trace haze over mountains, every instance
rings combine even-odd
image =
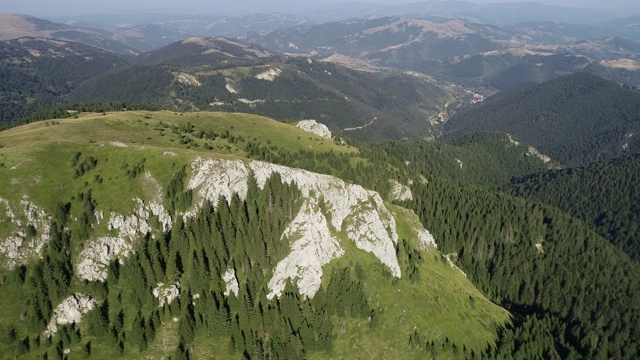
[[[18,55],[5,51],[5,59],[11,63],[12,81],[34,77],[31,88],[44,81],[50,89],[15,114],[22,117],[35,108],[68,102],[91,101],[91,81],[77,93],[84,96],[70,95],[75,87],[105,68],[100,66],[84,75],[66,79],[67,75],[54,76],[60,84],[43,79],[51,76],[52,63],[74,63],[73,57],[54,55],[33,47],[34,41],[18,40],[29,37],[78,42],[111,52],[121,59],[112,62],[111,70],[136,64],[146,66],[141,73],[156,74],[153,86],[145,86],[149,91],[128,91],[131,78],[125,68],[111,74],[102,94],[92,100],[132,102],[146,101],[165,108],[219,109],[222,104],[230,105],[239,111],[250,111],[286,120],[300,116],[327,117],[332,130],[357,129],[352,135],[362,139],[369,137],[377,139],[384,133],[387,138],[422,137],[440,133],[432,126],[444,121],[460,106],[481,100],[495,93],[549,80],[566,74],[587,71],[609,80],[635,86],[640,84],[640,65],[633,18],[618,20],[601,16],[596,20],[580,19],[590,24],[574,25],[552,21],[558,12],[582,16],[580,11],[560,12],[546,5],[516,4],[500,8],[506,12],[500,18],[511,23],[519,22],[518,14],[539,13],[542,20],[504,26],[482,23],[464,16],[465,6],[496,8],[496,4],[478,5],[450,2],[428,2],[409,6],[381,7],[394,10],[375,14],[405,14],[401,16],[348,20],[321,24],[303,16],[279,13],[232,16],[133,14],[115,16],[108,22],[94,18],[96,28],[86,27],[93,17],[80,18],[82,27],[74,25],[77,21],[70,17],[63,24],[21,15],[3,15],[2,37],[11,51],[18,51],[16,44],[25,47],[24,51],[43,57],[22,64],[35,69],[17,68]],[[369,100],[355,105],[352,100],[362,98],[341,85],[324,83],[328,80],[315,77],[314,86],[333,89],[344,104],[338,106],[341,110],[332,114],[316,110],[304,111],[293,106],[299,100],[295,94],[271,96],[271,105],[264,91],[283,94],[274,88],[279,81],[262,84],[263,90],[235,96],[234,105],[221,99],[230,97],[226,88],[231,78],[214,92],[200,88],[195,100],[188,92],[172,90],[174,77],[159,74],[177,73],[162,66],[175,67],[197,80],[202,76],[209,77],[204,68],[277,65],[282,62],[281,53],[307,57],[366,72],[365,78],[376,78],[377,85],[366,86],[372,89],[403,83],[407,89],[399,102]],[[385,120],[389,114],[412,125],[407,127]],[[109,89],[111,85],[123,90],[119,95]],[[98,64],[85,61],[82,66],[92,67]],[[128,21],[132,24],[124,27],[115,24]],[[95,59],[104,57],[97,49]],[[9,103],[14,104],[22,102],[18,99]]]
[[[39,1],[11,3],[0,17],[0,358],[317,359],[321,358],[564,359],[640,359],[640,232],[637,201],[640,197],[640,10],[635,3],[610,1],[607,9],[557,3],[432,1],[413,3],[246,2],[162,1],[139,11],[144,2],[112,2],[107,12],[101,2],[59,1],[55,12]],[[32,6],[50,15],[23,10]]]

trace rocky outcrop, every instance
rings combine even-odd
[[[96,300],[87,295],[81,294],[74,294],[66,299],[56,307],[52,318],[44,333],[45,336],[50,336],[55,334],[59,325],[71,324],[80,322],[83,315],[93,309],[96,304]]]
[[[390,180],[391,188],[389,198],[390,201],[405,201],[412,200],[413,196],[411,191],[409,187],[400,183],[396,180]]]
[[[152,200],[148,202],[147,207],[148,211],[152,214],[158,217],[160,224],[162,224],[162,232],[166,233],[171,230],[172,222],[171,216],[166,208],[164,207],[162,194],[164,194],[164,191],[161,185],[155,179],[150,172],[145,172],[145,181],[151,188],[155,189],[154,194]]]
[[[394,246],[398,239],[395,220],[384,204],[379,194],[357,185],[348,184],[335,177],[258,161],[250,161],[247,167],[242,161],[218,159],[198,159],[192,164],[193,176],[187,187],[196,191],[200,199],[198,206],[186,215],[192,216],[205,201],[209,201],[216,205],[219,197],[223,194],[228,200],[235,191],[242,200],[246,198],[248,177],[252,171],[259,187],[263,188],[268,178],[275,173],[279,174],[283,182],[296,184],[305,198],[312,198],[324,202],[331,219],[329,230],[338,232],[345,231],[348,238],[352,240],[358,248],[371,252],[387,265],[394,276],[401,277]]]
[[[152,292],[155,298],[159,299],[159,307],[163,307],[165,303],[169,304],[175,299],[180,298],[180,282],[175,282],[174,284],[170,284],[164,285],[166,284],[160,282]]]
[[[400,277],[401,273],[395,250],[398,239],[395,218],[388,210],[379,194],[357,185],[349,184],[335,177],[258,161],[248,161],[198,158],[192,164],[192,175],[186,187],[195,193],[195,205],[183,215],[185,219],[192,218],[208,201],[216,207],[220,198],[229,201],[235,193],[243,200],[247,196],[249,176],[253,176],[259,188],[264,188],[267,181],[276,172],[283,182],[296,184],[302,194],[303,201],[300,211],[282,235],[282,241],[290,241],[292,252],[278,263],[268,284],[270,298],[281,295],[287,281],[295,281],[301,294],[313,298],[321,283],[323,266],[345,253],[336,235],[340,233],[359,248],[376,256],[391,272],[393,276]],[[108,229],[116,234],[98,239],[88,244],[82,252],[77,272],[81,278],[93,281],[105,281],[109,262],[117,258],[122,261],[131,254],[136,240],[149,233],[153,234],[149,219],[153,214],[160,219],[164,231],[170,231],[171,218],[162,205],[161,198],[145,202],[135,198],[135,211],[130,215],[111,214],[108,224]],[[239,285],[234,268],[230,268],[223,275],[227,295],[239,293]],[[420,227],[415,233],[423,248],[436,245],[430,234]],[[179,286],[169,287],[159,286],[153,295],[167,300],[170,294],[179,294]],[[146,181],[161,190],[150,174],[145,174]]]
[[[275,80],[281,73],[283,71],[277,68],[271,68],[255,76],[256,78],[262,80],[271,81]]]
[[[253,161],[249,165],[255,176],[259,186],[263,187],[266,181],[274,172],[278,173],[283,181],[289,183],[294,182],[302,192],[305,197],[321,196],[325,203],[331,218],[331,224],[334,230],[339,231],[346,230],[349,239],[355,242],[358,248],[371,252],[390,268],[394,276],[400,277],[400,271],[395,252],[394,245],[398,239],[395,220],[384,204],[379,194],[365,189],[358,185],[348,184],[335,177],[258,161]]]
[[[30,201],[28,196],[24,195],[20,202],[22,213],[19,217],[12,209],[8,200],[0,198],[0,206],[4,208],[5,212],[0,212],[0,221],[11,223],[14,227],[14,234],[3,239],[0,239],[0,257],[3,261],[1,266],[8,270],[12,270],[17,266],[25,264],[31,259],[40,257],[43,248],[50,240],[50,234],[52,218],[48,213]]]
[[[197,211],[207,200],[216,206],[220,196],[224,196],[229,202],[233,193],[237,193],[242,199],[246,198],[248,186],[247,181],[249,174],[247,169],[242,161],[236,160],[237,161],[212,159],[206,160],[197,158],[192,165],[192,171],[193,175],[188,184],[188,189],[197,190],[199,202],[191,212],[185,213],[185,217],[194,217]]]
[[[109,231],[116,232],[118,235],[101,237],[87,243],[80,254],[76,272],[81,279],[92,281],[106,281],[108,265],[111,261],[117,258],[123,260],[131,254],[136,241],[148,234],[155,235],[150,220],[152,215],[157,216],[165,233],[171,229],[171,217],[165,208],[157,199],[146,203],[137,197],[134,201],[136,205],[134,213],[128,216],[112,213],[107,226]]]
[[[187,73],[181,72],[176,75],[176,79],[179,83],[191,86],[199,87],[201,84],[196,77],[192,75]]]
[[[298,122],[297,127],[303,130],[317,135],[328,139],[332,139],[332,135],[330,131],[326,125],[316,122],[316,120],[303,120]]]
[[[236,279],[235,269],[231,268],[230,268],[223,274],[222,278],[226,285],[226,289],[224,293],[225,296],[229,296],[232,293],[237,297],[239,293],[239,284],[237,278]]]
[[[120,237],[101,237],[88,243],[79,255],[79,261],[76,266],[76,275],[82,279],[90,281],[102,281],[106,280],[109,263],[116,258],[126,258],[132,253],[132,242]]]
[[[288,279],[297,280],[297,286],[301,294],[310,298],[314,296],[321,284],[322,267],[330,261],[343,255],[344,251],[340,246],[338,241],[331,233],[329,225],[316,200],[311,198],[302,205],[296,217],[284,232],[281,240],[291,242],[291,253],[277,264],[274,274],[268,284],[270,292],[267,296],[268,300],[281,294],[286,285]]]
[[[127,144],[120,142],[116,141],[112,141],[111,143],[110,141],[110,145],[114,147],[123,148],[127,148],[128,146]]]
[[[420,249],[423,250],[427,250],[432,247],[436,249],[437,245],[434,238],[433,237],[426,229],[422,228],[416,228],[415,230],[416,236],[420,245]]]
[[[349,238],[355,242],[358,248],[372,253],[384,264],[389,268],[395,277],[400,277],[401,273],[396,254],[394,245],[398,239],[393,226],[395,237],[390,237],[385,224],[392,222],[395,226],[395,219],[391,217],[383,220],[384,214],[380,214],[375,208],[361,209],[361,210],[348,219],[347,232]]]
[[[226,86],[225,87],[227,91],[233,94],[237,94],[238,93],[230,84],[226,84]]]

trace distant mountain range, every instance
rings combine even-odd
[[[41,19],[26,15],[14,14],[0,14],[0,23],[2,24],[0,32],[0,40],[12,40],[26,37],[30,37],[71,41],[82,43],[116,53],[137,54],[139,50],[121,41],[113,39],[115,35],[101,30],[70,26]]]
[[[317,25],[307,25],[274,31],[266,34],[248,34],[243,39],[277,51],[324,57],[336,54],[347,55],[377,65],[421,72],[437,78],[472,87],[477,91],[487,86],[502,90],[533,82],[542,82],[564,74],[585,71],[616,81],[640,86],[640,45],[632,41],[605,35],[611,33],[598,28],[549,22],[531,22],[504,28],[474,23],[463,20],[450,20],[439,22],[409,18],[388,17],[369,20],[353,20]]]
[[[93,30],[20,15],[5,14],[2,31],[3,71],[7,80],[1,97],[3,122],[14,121],[39,109],[71,103],[118,102],[148,104],[172,110],[218,110],[257,113],[283,121],[314,118],[324,122],[334,131],[365,140],[415,138],[438,136],[450,115],[464,105],[481,102],[488,96],[501,92],[511,92],[572,73],[588,72],[609,80],[634,86],[640,85],[640,44],[618,37],[608,36],[604,28],[544,21],[501,27],[457,19],[436,22],[418,18],[392,17],[347,20],[317,25],[283,14],[264,16],[264,28],[250,16],[205,24],[206,17],[198,16],[189,21],[177,18],[162,25],[154,24],[107,30]],[[245,22],[263,30],[245,33],[237,38],[191,36],[143,53],[131,45],[137,38],[138,46],[149,48],[173,38],[201,31],[214,31],[221,26],[231,30],[237,24]],[[582,103],[584,99],[568,99],[567,107]],[[140,33],[141,29],[153,33],[165,29],[153,38]],[[633,20],[619,22],[633,29]],[[296,25],[278,30],[278,26]]]

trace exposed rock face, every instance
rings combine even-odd
[[[187,73],[182,72],[177,75],[177,81],[183,84],[199,87],[201,84],[196,77],[192,75]]]
[[[87,295],[79,294],[74,294],[66,299],[56,307],[52,318],[44,333],[45,336],[54,335],[57,331],[57,326],[66,324],[79,323],[83,315],[93,309],[96,303],[96,300]]]
[[[225,87],[227,91],[233,94],[237,94],[238,93],[230,84],[226,84],[226,86]]]
[[[0,198],[0,204],[4,205],[6,219],[14,223],[19,226],[21,225],[19,221],[11,209],[9,201],[3,198]]]
[[[159,299],[159,305],[160,307],[164,306],[165,302],[168,304],[172,302],[175,299],[180,297],[180,282],[175,282],[174,284],[170,284],[164,285],[166,284],[159,282],[157,286],[152,292],[155,298]]]
[[[257,75],[256,74],[256,78],[261,80],[272,81],[280,75],[282,71],[280,69],[276,68],[270,68],[270,69]]]
[[[225,296],[229,296],[232,293],[237,297],[239,293],[239,284],[237,278],[236,279],[235,269],[231,268],[230,268],[223,274],[222,278],[226,285],[226,289],[224,293]]]
[[[28,196],[25,195],[20,202],[22,213],[22,218],[16,215],[12,209],[8,200],[0,198],[0,206],[5,208],[4,214],[0,211],[0,221],[4,221],[12,223],[16,229],[14,235],[8,237],[0,240],[0,258],[5,259],[1,265],[5,269],[9,270],[13,269],[17,266],[25,264],[32,258],[39,257],[43,248],[50,241],[51,220],[51,216],[42,209],[30,201]],[[35,230],[35,234],[29,234]]]
[[[365,189],[358,185],[348,184],[335,177],[287,167],[257,161],[253,161],[249,165],[255,175],[258,185],[262,188],[272,173],[277,172],[283,181],[288,183],[295,182],[305,197],[322,196],[331,216],[331,224],[336,231],[346,230],[348,237],[355,242],[358,248],[374,253],[382,262],[390,268],[394,276],[400,277],[400,271],[395,252],[394,245],[398,239],[395,220],[391,214],[386,208],[379,194]]]
[[[406,186],[402,184],[397,181],[392,179],[390,181],[391,185],[390,200],[393,201],[401,201],[412,200],[413,198],[411,190]]]
[[[303,120],[297,123],[297,127],[305,131],[315,134],[324,138],[331,139],[332,135],[330,131],[326,125],[316,122],[316,120]]]
[[[381,214],[374,208],[363,210],[358,212],[353,216],[348,219],[347,231],[349,238],[355,242],[358,248],[372,253],[384,264],[389,268],[394,276],[400,277],[401,273],[394,247],[394,243],[397,243],[397,236],[394,231],[395,237],[390,237],[384,225],[392,222],[395,226],[395,219],[392,217],[384,219],[385,214]]]
[[[82,279],[90,281],[105,281],[107,277],[108,264],[114,259],[119,258],[126,258],[132,253],[132,244],[123,238],[117,237],[110,237],[101,237],[88,243],[79,255],[79,262],[76,266],[76,274]]]
[[[302,205],[296,217],[282,235],[283,241],[287,239],[292,243],[292,251],[288,256],[277,264],[274,274],[268,285],[271,291],[267,296],[268,300],[281,294],[285,287],[287,279],[297,279],[297,284],[301,294],[310,298],[314,296],[321,284],[322,267],[330,261],[343,255],[344,251],[340,246],[338,241],[331,233],[329,225],[316,200],[311,198]]]
[[[165,232],[171,229],[171,218],[163,205],[156,200],[152,200],[147,205],[142,199],[135,198],[136,208],[133,214],[128,216],[112,213],[108,225],[109,230],[117,232],[118,236],[107,236],[88,242],[80,254],[76,272],[80,278],[91,281],[106,281],[108,265],[111,261],[117,258],[122,259],[127,258],[131,253],[136,240],[149,233],[153,235],[153,228],[149,222],[152,215],[158,216]]]
[[[379,194],[357,185],[349,184],[335,177],[263,162],[198,158],[192,164],[192,176],[187,186],[197,194],[195,205],[182,216],[192,218],[207,201],[216,206],[221,196],[229,201],[235,192],[242,199],[246,199],[249,177],[253,175],[259,187],[264,188],[267,180],[276,172],[285,183],[295,183],[302,193],[304,201],[298,214],[282,235],[282,241],[290,241],[292,250],[288,256],[277,264],[274,274],[268,284],[270,290],[268,297],[280,296],[288,279],[295,281],[302,295],[313,297],[321,285],[322,267],[332,260],[345,254],[335,234],[342,233],[359,248],[373,254],[397,277],[402,276],[394,246],[398,241],[395,219],[386,207]],[[93,281],[105,281],[109,262],[118,257],[121,261],[130,255],[137,240],[149,233],[153,234],[149,219],[153,215],[158,216],[165,232],[171,229],[171,218],[162,205],[161,198],[156,198],[146,203],[140,199],[134,199],[136,205],[133,214],[126,216],[112,213],[107,227],[118,235],[103,237],[89,243],[81,253],[77,273],[81,278]],[[159,284],[153,294],[162,301],[170,301],[179,295],[179,284],[167,286]],[[227,286],[225,295],[239,294],[239,285],[234,269],[230,268],[222,276]],[[424,248],[436,245],[432,237],[425,229],[416,229],[416,235]],[[146,181],[161,191],[160,187],[150,174],[146,174]]]
[[[552,160],[551,158],[545,155],[540,153],[538,150],[533,147],[529,146],[528,148],[527,146],[527,155],[530,156],[534,156],[538,158],[546,164],[549,164]],[[516,146],[520,146],[520,142],[515,140],[510,134],[506,134],[509,142],[512,145]]]
[[[296,184],[305,198],[323,198],[331,218],[332,231],[346,231],[347,235],[359,248],[373,253],[389,268],[394,276],[400,277],[401,273],[395,252],[394,245],[398,239],[395,220],[384,204],[378,193],[369,191],[358,185],[352,185],[334,177],[258,161],[249,162],[248,167],[241,161],[218,159],[203,160],[198,158],[192,165],[194,175],[189,183],[188,187],[197,191],[201,199],[198,208],[208,201],[216,205],[220,195],[224,195],[228,200],[235,191],[242,200],[246,198],[249,169],[253,172],[259,187],[263,188],[268,178],[274,173],[278,173],[284,182]],[[313,284],[308,275],[304,276],[304,284]],[[308,287],[307,294],[316,293]],[[193,209],[188,215],[196,214]],[[306,274],[315,274],[310,271]]]
[[[194,216],[198,209],[204,205],[205,201],[209,201],[216,207],[218,200],[222,194],[229,202],[233,193],[237,193],[242,199],[246,199],[247,188],[248,171],[244,164],[240,161],[221,160],[213,159],[205,160],[198,157],[192,165],[193,175],[188,185],[188,189],[198,189],[197,193],[200,199],[200,202],[193,211],[185,214],[185,218]]]
[[[527,151],[527,155],[532,156],[534,156],[538,158],[546,164],[552,161],[552,160],[550,157],[540,153],[538,150],[532,147],[528,147]]]
[[[169,213],[163,204],[163,200],[162,195],[164,192],[162,186],[155,179],[150,172],[145,172],[145,180],[149,185],[155,189],[153,198],[148,204],[148,209],[150,213],[158,217],[159,221],[163,227],[162,231],[165,233],[171,230],[172,223],[172,219]]]
[[[421,250],[426,250],[431,247],[437,247],[437,245],[433,237],[427,230],[423,228],[418,228],[420,229],[415,229],[416,235],[421,246]]]

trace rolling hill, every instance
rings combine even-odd
[[[221,37],[215,38],[200,38],[194,37],[168,45],[156,50],[141,55],[137,62],[149,65],[171,65],[185,67],[205,66],[218,67],[225,65],[237,65],[258,59],[270,57],[275,55],[273,52],[255,45],[247,44]]]
[[[372,65],[415,71],[427,74],[438,80],[455,83],[486,95],[492,94],[486,88],[500,91],[515,88],[534,82],[539,83],[572,73],[589,72],[610,80],[635,86],[640,84],[638,50],[639,44],[616,36],[620,33],[605,28],[587,25],[577,25],[546,21],[528,22],[501,28],[460,19],[426,20],[419,18],[383,17],[363,20],[356,19],[316,25],[310,24],[263,33],[251,33],[242,38],[280,52],[302,54],[321,58],[333,56],[337,54],[365,61]]]
[[[42,19],[20,14],[0,14],[0,40],[10,40],[28,37],[32,37],[77,42],[116,53],[129,54],[137,54],[141,51],[135,48],[113,39],[102,31],[94,29],[76,27],[64,24],[57,23]]]

